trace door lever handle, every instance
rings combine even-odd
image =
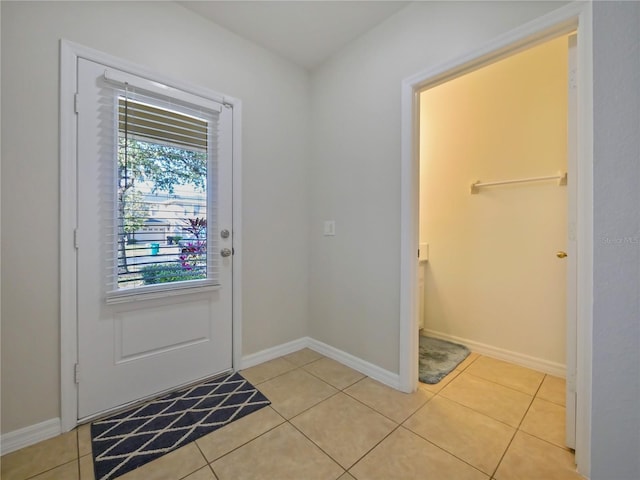
[[[559,258],[563,258],[567,257],[567,253],[563,251],[558,251],[556,254],[557,257]]]

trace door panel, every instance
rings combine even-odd
[[[232,248],[232,236],[223,239],[218,233],[224,228],[232,232],[231,197],[231,140],[232,110],[208,99],[202,99],[203,111],[209,109],[217,115],[216,160],[208,161],[207,237],[208,241],[207,260],[216,276],[198,285],[187,282],[167,286],[163,285],[151,295],[132,293],[113,299],[112,284],[108,278],[109,268],[113,269],[118,251],[117,239],[113,234],[117,220],[113,218],[116,199],[116,172],[118,88],[106,77],[104,65],[79,58],[78,65],[78,316],[79,362],[78,417],[82,419],[196,380],[232,370],[232,256],[223,258],[218,252],[223,248]],[[179,266],[180,247],[160,240],[161,248],[167,248],[166,262]],[[109,71],[135,82],[135,76],[109,67]],[[141,85],[148,81],[140,78]],[[154,261],[153,253],[148,258]]]
[[[116,350],[115,363],[121,363],[162,354],[170,350],[182,348],[204,342],[211,341],[212,334],[209,319],[212,314],[212,301],[205,299],[193,301],[187,304],[182,303],[172,305],[118,313],[114,315],[115,327],[115,346]],[[183,317],[191,319],[188,323],[184,321]]]

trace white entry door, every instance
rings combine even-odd
[[[77,72],[78,198],[77,240],[78,264],[78,362],[76,376],[78,384],[78,418],[86,418],[194,381],[231,370],[232,366],[232,134],[232,109],[206,98],[88,60],[79,59]]]

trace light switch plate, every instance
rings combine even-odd
[[[335,236],[335,221],[333,220],[325,220],[324,223],[324,227],[323,232],[324,236]]]

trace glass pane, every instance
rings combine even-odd
[[[122,108],[125,101],[122,97],[119,102],[119,120],[117,186],[117,218],[118,222],[117,249],[117,283],[120,290],[150,285],[188,281],[207,278],[207,174],[206,121],[197,119],[199,123],[204,123],[204,149],[174,141],[175,133],[184,121],[180,117],[192,121],[191,117],[170,111],[165,115],[162,130],[144,131],[135,126],[136,102],[126,101],[126,108]],[[156,112],[162,110],[157,107],[153,107]]]

